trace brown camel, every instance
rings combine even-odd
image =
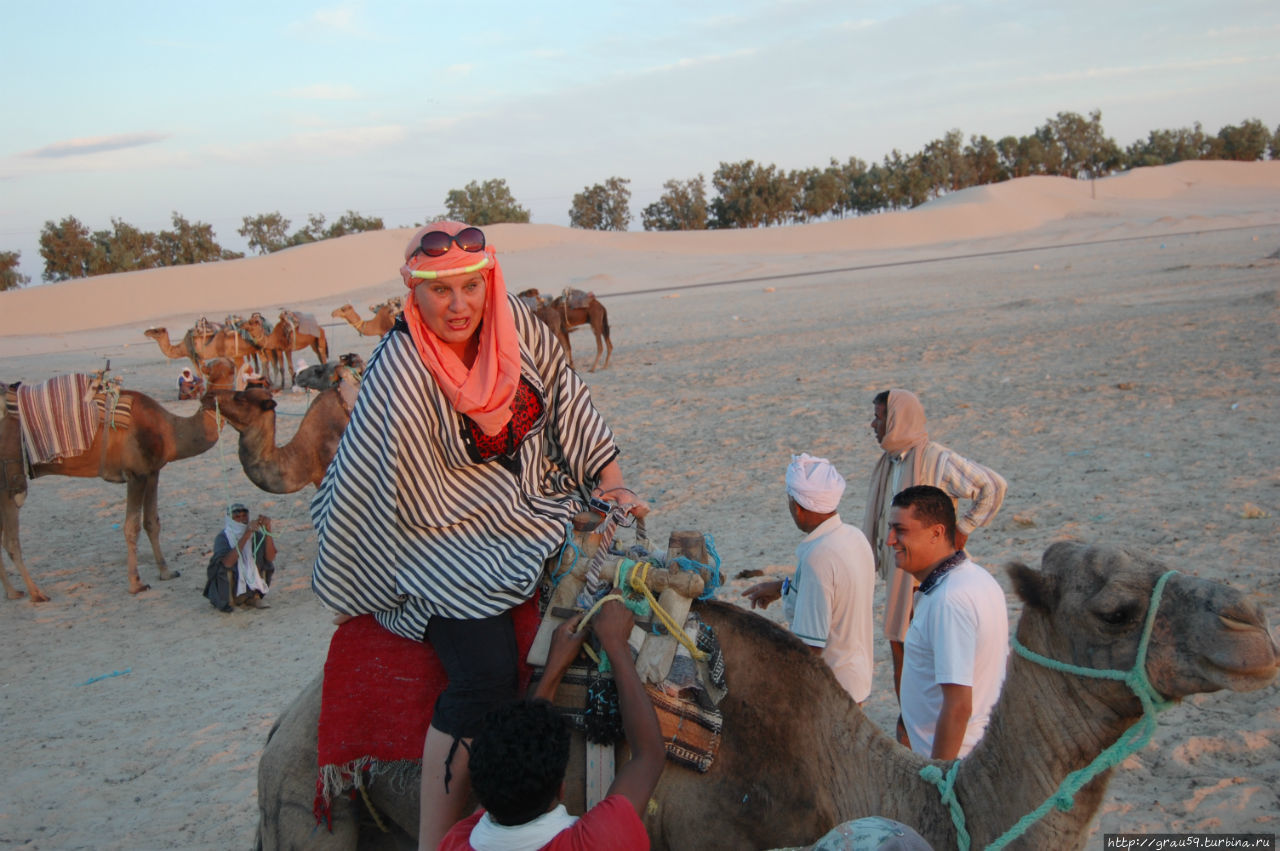
[[[190,360],[197,370],[203,370],[203,362],[211,358],[224,357],[232,360],[238,367],[245,359],[259,355],[259,348],[234,328],[221,327],[211,336],[196,336],[193,329],[189,330],[178,345],[171,343],[167,330],[161,327],[144,330],[144,335],[155,340],[166,357],[174,359],[185,358]]]
[[[610,332],[606,308],[596,298],[594,294],[577,290],[566,290],[564,293],[552,300],[552,304],[563,316],[566,331],[571,331],[580,325],[589,324],[594,334],[597,347],[597,355],[589,372],[594,372],[599,362],[602,351],[602,338],[608,349],[603,368],[607,368],[612,354],[613,347],[610,338]]]
[[[552,332],[563,348],[572,369],[573,359],[567,324],[563,313],[552,304],[551,300],[541,296],[537,289],[528,289],[519,293],[518,297]]]
[[[365,336],[381,336],[387,333],[394,326],[395,318],[402,308],[400,299],[393,299],[382,304],[370,307],[374,312],[374,316],[367,320],[361,318],[351,304],[345,304],[332,312],[331,317],[344,319],[355,328],[358,333]]]
[[[169,570],[159,543],[160,523],[157,507],[159,471],[169,462],[199,455],[215,444],[219,434],[212,396],[203,397],[199,411],[186,418],[175,416],[153,399],[137,391],[121,390],[121,397],[131,399],[132,424],[123,430],[100,426],[91,446],[82,454],[51,463],[34,465],[34,476],[58,475],[127,483],[124,535],[127,546],[130,593],[135,594],[150,588],[140,580],[137,565],[137,544],[140,527],[147,532],[161,581],[178,577],[180,572]],[[0,468],[8,485],[0,483],[0,539],[7,554],[22,576],[31,602],[43,602],[49,599],[34,583],[23,561],[19,539],[18,511],[26,488],[23,472],[19,452],[19,425],[15,417],[5,416],[0,419]],[[0,577],[10,600],[21,597],[0,563]]]
[[[276,446],[276,403],[269,389],[251,388],[230,394],[217,392],[220,415],[239,432],[239,457],[246,476],[259,488],[270,493],[294,493],[309,484],[319,485],[335,453],[342,434],[349,420],[357,385],[349,367],[339,366],[334,370],[339,380],[337,385],[320,392],[308,408],[293,438],[286,445]]]
[[[910,824],[937,848],[956,848],[958,834],[936,787],[918,774],[930,761],[900,746],[861,712],[821,660],[788,631],[761,616],[714,601],[695,608],[715,630],[724,655],[729,693],[722,703],[723,731],[717,760],[705,775],[668,764],[644,819],[655,849],[773,848],[811,843],[836,824],[875,813]],[[1011,654],[1004,688],[983,740],[960,764],[956,788],[974,848],[987,846],[1052,794],[1068,773],[1083,768],[1141,718],[1141,703],[1123,683],[1056,671]],[[1115,548],[1059,542],[1046,550],[1041,570],[1011,564],[1009,574],[1025,605],[1015,635],[1031,651],[1082,667],[1128,669],[1134,665],[1153,590],[1166,567],[1142,554]],[[1220,690],[1253,691],[1276,680],[1279,653],[1260,608],[1239,591],[1179,573],[1168,580],[1156,611],[1144,671],[1160,694],[1169,699]],[[311,808],[317,774],[316,737],[321,679],[319,675],[285,711],[269,735],[259,766],[259,848],[345,849],[390,846],[387,836],[361,830],[364,804],[344,796],[334,801],[333,833],[316,828]],[[1034,824],[1016,846],[1022,848],[1082,848],[1111,776],[1108,769],[1083,788],[1070,812],[1054,811]],[[384,817],[401,826],[400,839],[417,834],[418,782],[395,784],[381,780],[367,790]]]

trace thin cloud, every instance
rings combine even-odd
[[[23,157],[41,159],[56,159],[89,155],[122,150],[154,144],[169,138],[170,134],[156,133],[132,133],[74,139],[57,142],[19,155]]]
[[[1076,82],[1084,80],[1103,80],[1155,73],[1165,73],[1201,70],[1208,68],[1248,64],[1256,60],[1245,57],[1219,57],[1219,58],[1126,66],[1095,67],[1075,71],[1043,74],[1022,78],[1019,82],[1025,84]]]
[[[362,95],[355,87],[348,84],[316,84],[288,90],[284,92],[285,96],[297,99],[334,101],[359,99]]]
[[[291,34],[303,36],[340,36],[369,37],[371,33],[361,20],[361,4],[347,4],[324,9],[317,10],[305,18],[290,24],[288,29]]]

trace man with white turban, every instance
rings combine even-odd
[[[803,453],[793,457],[785,475],[789,510],[796,527],[807,535],[796,550],[797,568],[791,577],[759,583],[743,592],[755,608],[765,608],[776,599],[783,598],[785,613],[793,632],[831,667],[838,681],[859,704],[870,694],[873,668],[872,601],[875,577],[874,558],[868,541],[857,527],[842,522],[837,511],[846,483],[829,461]]]

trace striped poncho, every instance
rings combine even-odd
[[[409,334],[398,329],[384,336],[369,362],[352,417],[333,460],[310,506],[319,546],[311,584],[325,606],[345,614],[373,613],[384,627],[407,638],[422,640],[430,616],[466,619],[498,615],[531,596],[544,561],[561,548],[582,487],[591,485],[617,452],[612,433],[592,403],[589,390],[573,370],[549,330],[516,299],[508,296],[520,341],[522,376],[543,400],[543,412],[511,457],[478,462],[466,419],[452,408],[420,359]]]

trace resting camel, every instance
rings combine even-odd
[[[716,631],[724,656],[729,693],[722,703],[723,729],[718,757],[705,775],[667,763],[644,821],[655,849],[774,848],[812,843],[835,824],[877,813],[909,824],[937,848],[957,848],[957,833],[936,787],[918,774],[930,761],[898,745],[855,705],[820,658],[784,628],[760,616],[728,604],[713,602],[694,607]],[[1141,703],[1123,683],[1056,671],[1011,654],[1004,688],[983,739],[960,764],[956,786],[974,848],[985,847],[1053,794],[1068,773],[1084,767],[1141,718]],[[1154,587],[1167,568],[1141,553],[1109,547],[1058,542],[1045,551],[1040,571],[1016,563],[1008,568],[1014,586],[1025,603],[1015,634],[1027,649],[1083,668],[1133,668]],[[1156,612],[1144,671],[1160,694],[1170,699],[1225,689],[1244,692],[1261,689],[1276,679],[1278,650],[1259,607],[1234,588],[1177,573],[1166,582]],[[320,676],[285,711],[270,733],[259,765],[259,848],[353,849],[387,841],[360,829],[364,804],[341,795],[334,800],[333,834],[315,827],[311,806],[316,787]],[[1029,828],[1017,848],[1083,848],[1111,777],[1108,769],[1083,788],[1070,812],[1053,811]],[[418,782],[395,784],[382,780],[367,789],[374,805],[409,837],[417,833]]]
[[[233,328],[221,327],[212,337],[196,337],[193,329],[187,332],[180,344],[171,343],[167,330],[161,327],[144,330],[144,335],[155,340],[166,357],[174,359],[186,358],[190,360],[197,370],[203,370],[203,361],[218,357],[224,357],[232,360],[238,367],[245,359],[259,355],[259,348]]]
[[[341,367],[346,367],[357,376],[363,375],[365,360],[357,353],[346,353],[339,356],[338,360],[316,365],[311,365],[296,373],[294,382],[296,386],[321,391],[331,388],[340,382],[344,375],[350,376],[350,372],[344,373]]]
[[[339,366],[336,371],[339,376],[338,385],[320,392],[308,408],[295,434],[286,445],[276,446],[276,404],[269,389],[251,388],[231,394],[218,392],[220,414],[239,432],[239,457],[246,476],[259,488],[270,493],[294,493],[309,484],[319,485],[335,453],[342,434],[349,420],[357,386],[347,367]]]
[[[132,399],[132,423],[126,430],[100,426],[91,447],[79,455],[52,463],[34,465],[34,476],[58,475],[127,483],[124,535],[127,546],[130,593],[136,594],[151,587],[141,582],[137,567],[137,544],[140,527],[147,532],[161,581],[176,578],[180,572],[169,570],[159,543],[160,523],[157,507],[159,471],[169,462],[199,455],[214,445],[219,435],[212,396],[205,395],[198,410],[191,417],[176,417],[150,397],[136,391],[122,390],[120,396]],[[19,453],[18,420],[6,415],[0,419],[0,466],[8,485],[0,485],[0,537],[4,549],[21,574],[31,602],[43,602],[49,599],[33,582],[22,558],[19,536],[18,509],[22,505],[26,485]],[[0,577],[10,600],[22,597],[0,564]],[[0,384],[0,395],[6,386]]]
[[[596,298],[593,293],[589,293],[578,290],[568,290],[550,302],[563,317],[566,331],[570,331],[581,325],[589,324],[594,334],[597,347],[597,355],[589,372],[594,372],[599,361],[602,351],[602,338],[608,349],[603,368],[607,368],[612,354],[612,345],[606,308]]]
[[[367,320],[362,319],[351,304],[345,304],[332,312],[331,317],[344,319],[355,328],[360,335],[369,336],[381,336],[390,331],[394,324],[396,315],[402,310],[402,304],[400,298],[394,298],[382,304],[371,306],[375,316]]]

